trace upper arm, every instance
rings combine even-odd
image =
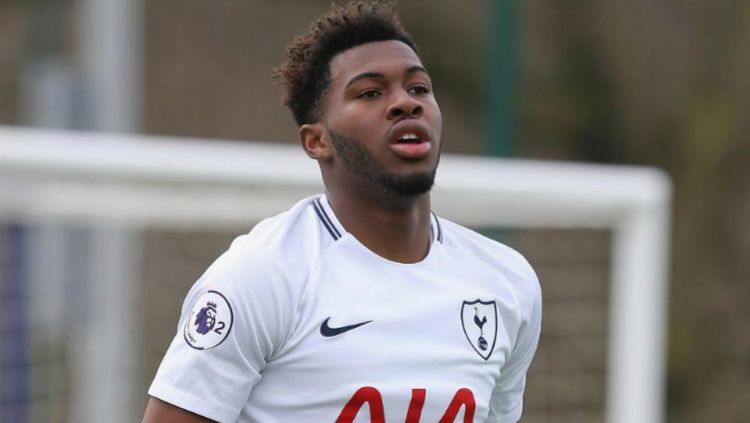
[[[284,274],[270,256],[261,252],[229,249],[201,278],[187,296],[177,332],[147,393],[152,396],[181,408],[223,423],[236,421],[254,386],[259,382],[268,358],[283,346],[294,320],[295,307]]]
[[[153,397],[151,397],[147,405],[142,422],[143,423],[213,423],[214,421],[202,416],[193,413]]]
[[[523,318],[520,324],[514,347],[508,360],[503,366],[490,400],[490,417],[489,421],[503,423],[514,423],[520,419],[523,405],[523,399],[526,383],[526,374],[530,366],[536,351],[541,331],[541,319],[542,315],[541,292],[537,278],[534,274],[526,290],[520,294],[523,310]]]

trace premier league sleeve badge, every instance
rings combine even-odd
[[[229,334],[231,330],[233,321],[233,314],[231,306],[226,297],[217,291],[210,290],[201,294],[195,302],[194,302],[184,326],[184,336],[185,340],[192,348],[200,350],[206,350],[214,348],[221,344]]]

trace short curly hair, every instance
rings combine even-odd
[[[364,1],[353,1],[343,6],[332,4],[328,11],[312,23],[308,32],[294,39],[287,49],[287,61],[274,70],[273,77],[282,90],[282,102],[291,109],[297,125],[318,122],[322,117],[324,94],[330,84],[330,62],[337,54],[354,47],[371,42],[394,40],[403,42],[418,54],[418,49],[410,34],[404,30],[395,11],[395,4],[390,2]]]

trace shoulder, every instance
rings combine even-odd
[[[507,282],[522,302],[533,308],[533,304],[541,301],[541,290],[538,278],[533,268],[527,259],[515,249],[447,219],[438,218],[444,234],[443,244],[457,254],[465,256],[470,260],[478,261],[483,265],[500,274],[503,280]]]
[[[223,264],[228,261],[241,269],[252,269],[258,266],[271,267],[288,272],[304,267],[319,254],[320,250],[326,248],[329,243],[327,239],[321,234],[320,225],[313,210],[312,204],[316,197],[310,197],[300,201],[288,210],[261,221],[247,233],[235,238],[226,253],[214,264]]]
[[[505,273],[511,273],[523,279],[536,279],[535,273],[531,265],[523,255],[514,249],[506,245],[447,219],[438,218],[444,233],[444,245],[450,248],[461,251],[474,257],[487,265]]]
[[[263,345],[263,357],[271,356],[291,335],[295,322],[295,314],[309,279],[309,273],[321,250],[327,247],[327,241],[322,235],[310,205],[315,196],[301,201],[287,211],[261,221],[248,233],[236,238],[226,252],[216,259],[190,289],[183,304],[181,322],[182,326],[191,312],[196,314],[209,300],[213,304],[222,305],[231,310],[235,329],[231,332],[240,339],[256,339],[261,332],[266,338],[258,345]]]
[[[257,295],[259,291],[273,293],[277,295],[293,297],[299,291],[307,278],[311,266],[316,260],[322,250],[330,243],[322,233],[311,204],[317,197],[310,197],[300,201],[287,211],[261,221],[247,233],[235,238],[228,249],[211,264],[195,285],[192,291],[198,291],[213,287],[239,294],[249,291]]]

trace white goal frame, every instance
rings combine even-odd
[[[242,143],[120,134],[76,132],[0,126],[0,222],[113,222],[129,228],[244,227],[289,207],[298,199],[322,190],[318,167],[295,146],[263,143]],[[611,228],[612,235],[607,373],[606,418],[607,423],[663,423],[665,416],[665,363],[670,225],[671,183],[666,174],[654,168],[578,164],[445,155],[442,160],[433,196],[433,208],[443,217],[471,226]]]

